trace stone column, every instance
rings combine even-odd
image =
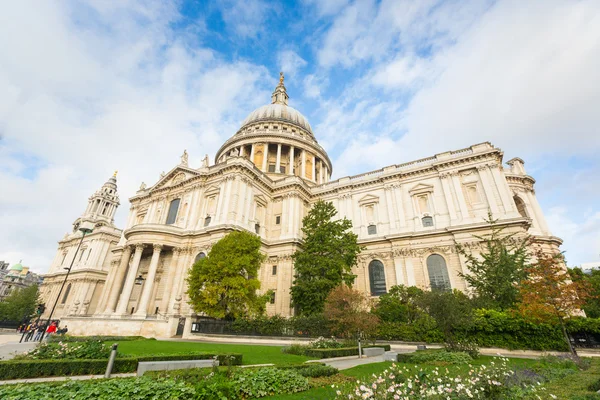
[[[153,254],[151,260],[147,277],[141,295],[135,315],[139,317],[146,317],[147,313],[147,309],[149,301],[151,295],[158,266],[160,255],[162,249],[162,245],[158,244],[153,244]]]
[[[414,269],[413,262],[412,258],[409,257],[405,259],[405,263],[407,276],[407,285],[410,286],[416,286],[415,272]]]
[[[164,312],[169,313],[170,311],[168,308],[173,287],[175,276],[177,272],[177,266],[180,256],[181,252],[181,248],[173,248],[173,254],[167,272],[167,279],[165,285],[163,296],[160,308]]]
[[[263,155],[262,170],[263,172],[267,172],[267,161],[268,157],[269,145],[268,143],[264,143],[263,146]]]
[[[280,142],[277,146],[277,150],[276,163],[275,171],[276,173],[280,173],[281,157],[281,148],[282,146]]]
[[[192,253],[192,248],[186,248],[180,250],[180,256],[178,260],[174,282],[171,294],[172,298],[174,294],[173,300],[169,302],[171,305],[168,310],[170,313],[172,309],[174,314],[179,314],[179,312],[184,295],[183,289],[184,285],[183,285],[185,277],[188,267],[187,265],[188,259]]]
[[[457,171],[451,174],[455,193],[458,201],[461,213],[461,217],[463,221],[469,219],[469,215],[464,196]]]
[[[514,202],[510,193],[510,189],[503,174],[502,174],[498,165],[490,165],[490,171],[494,180],[500,196],[505,212],[506,213],[513,213],[518,214],[518,213],[514,205]]]
[[[389,221],[389,230],[390,232],[396,228],[395,222],[397,219],[395,215],[395,208],[393,205],[393,187],[387,185],[384,189],[385,193],[386,205]]]
[[[250,160],[254,165],[254,160],[255,148],[254,144],[251,144]]]
[[[134,283],[141,259],[143,250],[145,246],[144,244],[136,244],[135,247],[135,251],[133,260],[128,272],[123,288],[118,305],[116,309],[115,313],[119,315],[124,315],[127,313],[127,309],[129,301],[133,288]]]
[[[396,284],[399,285],[405,285],[406,283],[404,278],[403,265],[403,259],[398,254],[394,254],[393,259],[396,278]]]
[[[542,234],[548,235],[550,234],[549,229],[540,206],[538,202],[533,189],[531,189],[526,191],[526,195],[532,208],[533,213],[538,226]]]
[[[306,152],[303,148],[302,150],[301,161],[301,175],[299,175],[303,178],[306,178]]]
[[[316,173],[316,158],[314,155],[312,158],[312,177],[311,177],[314,182],[317,182]]]
[[[244,145],[240,146],[239,151],[239,155],[240,157],[244,157],[244,146],[242,146]]]
[[[457,218],[454,202],[452,198],[452,194],[450,188],[449,179],[450,177],[448,173],[440,174],[440,178],[447,206],[451,221],[455,221]]]
[[[113,286],[109,287],[108,282],[115,282],[115,276],[118,272],[120,261],[116,259],[111,261],[110,265],[110,269],[106,277],[105,284],[96,307],[97,311],[103,311],[106,306],[106,303],[110,294],[112,287]]]
[[[120,262],[115,273],[114,278],[111,282],[106,281],[106,289],[104,290],[109,290],[108,300],[104,314],[110,314],[114,313],[122,284],[125,277],[131,256],[132,250],[132,246],[126,245],[123,252]]]
[[[289,173],[290,175],[294,175],[294,146],[290,146],[289,161]]]
[[[479,173],[479,174],[489,206],[493,215],[498,215],[499,211],[491,184],[489,178],[490,178],[488,174],[489,169],[490,168],[486,165],[476,167]]]

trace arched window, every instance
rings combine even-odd
[[[517,209],[520,215],[525,218],[529,218],[524,201],[519,197],[518,196],[514,196],[513,198],[515,202]]]
[[[443,257],[437,254],[431,254],[427,259],[427,266],[429,277],[430,282],[431,290],[438,290],[447,291],[451,290],[451,286],[448,274],[446,263]]]
[[[207,216],[204,221],[204,225],[205,227],[209,226],[211,221],[211,217],[209,216]]]
[[[426,216],[422,218],[422,221],[423,227],[432,227],[433,225],[433,218],[430,216]]]
[[[205,258],[206,256],[207,255],[203,252],[199,252],[201,253],[198,253],[194,260],[194,264],[200,260],[201,259]]]
[[[61,301],[61,304],[65,304],[66,301],[69,295],[71,288],[71,284],[69,283]]]
[[[369,265],[369,273],[370,287],[371,295],[376,296],[387,293],[384,266],[382,262],[378,260],[372,260]]]
[[[171,201],[170,205],[166,222],[166,224],[174,224],[176,220],[178,210],[180,202],[180,199],[175,199]]]

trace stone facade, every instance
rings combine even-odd
[[[266,260],[260,271],[261,291],[274,290],[276,299],[266,307],[269,314],[292,315],[290,292],[294,272],[291,256],[302,244],[302,219],[316,200],[332,201],[341,217],[350,219],[361,244],[365,247],[354,270],[357,288],[377,297],[395,284],[468,289],[458,273],[466,272],[464,260],[454,249],[455,241],[478,251],[480,244],[472,235],[483,235],[490,230],[484,220],[490,212],[508,232],[531,235],[543,246],[556,249],[562,242],[550,233],[535,195],[533,178],[526,174],[523,160],[514,157],[504,168],[502,151],[487,142],[403,164],[392,165],[379,170],[331,181],[332,164],[324,149],[319,145],[306,118],[290,106],[282,77],[272,96],[272,104],[257,109],[245,120],[238,132],[218,150],[215,165],[209,165],[208,156],[198,168],[189,166],[186,151],[178,164],[151,186],[142,185],[132,198],[129,216],[123,232],[107,222],[85,239],[86,248],[97,248],[89,261],[77,261],[69,279],[72,294],[62,296],[59,314],[74,334],[112,334],[168,337],[178,334],[188,335],[195,315],[187,302],[185,276],[194,261],[206,255],[214,243],[233,230],[248,230],[261,236]],[[43,289],[47,304],[52,304],[65,260],[70,260],[78,235],[72,234],[59,243],[59,251]]]

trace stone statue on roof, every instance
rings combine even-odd
[[[187,166],[188,166],[188,154],[186,150],[185,149],[181,157],[181,161],[180,165]]]

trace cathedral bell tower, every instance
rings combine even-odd
[[[119,205],[119,198],[117,192],[117,187],[116,180],[117,170],[104,185],[88,199],[88,205],[84,213],[74,223],[74,230],[76,232],[82,222],[91,222],[95,226],[110,225],[110,226],[114,225],[114,218],[117,208]]]

